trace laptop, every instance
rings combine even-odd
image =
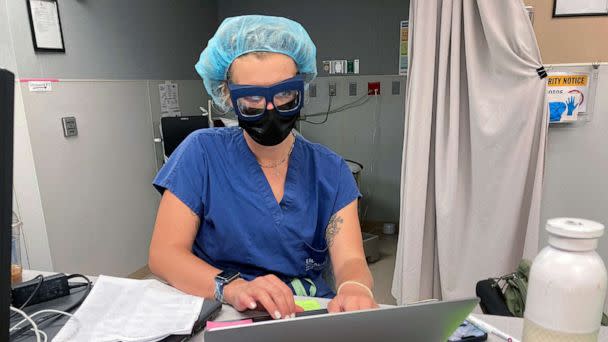
[[[352,312],[299,317],[289,320],[267,321],[241,326],[218,328],[204,332],[204,342],[233,342],[252,341],[281,342],[285,341],[296,342],[347,341],[351,342],[386,341],[431,342],[444,342],[460,325],[479,302],[478,298],[401,306]]]

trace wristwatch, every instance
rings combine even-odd
[[[225,270],[218,274],[215,278],[215,289],[214,296],[216,300],[222,303],[226,304],[224,297],[224,287],[231,282],[239,278],[240,277],[240,273],[236,271],[229,271]]]

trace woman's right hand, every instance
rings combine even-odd
[[[247,281],[243,279],[237,279],[224,287],[224,300],[240,312],[249,309],[256,309],[260,304],[275,319],[295,317],[295,313],[304,311],[300,307],[295,304],[294,297],[290,288],[275,275],[267,275],[258,277],[251,281]]]

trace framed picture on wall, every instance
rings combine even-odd
[[[608,0],[586,0],[582,1],[578,0],[554,0],[553,17],[564,17],[587,16],[608,16]]]
[[[58,4],[57,0],[26,0],[27,4],[34,50],[39,51],[48,51],[65,52],[63,37],[60,18]]]

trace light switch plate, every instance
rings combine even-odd
[[[77,136],[78,134],[77,126],[75,117],[62,117],[61,119],[62,123],[63,131],[65,137],[68,137]]]
[[[336,83],[329,83],[329,96],[336,96]]]
[[[356,96],[357,94],[357,83],[355,82],[350,82],[349,85],[349,96]]]

